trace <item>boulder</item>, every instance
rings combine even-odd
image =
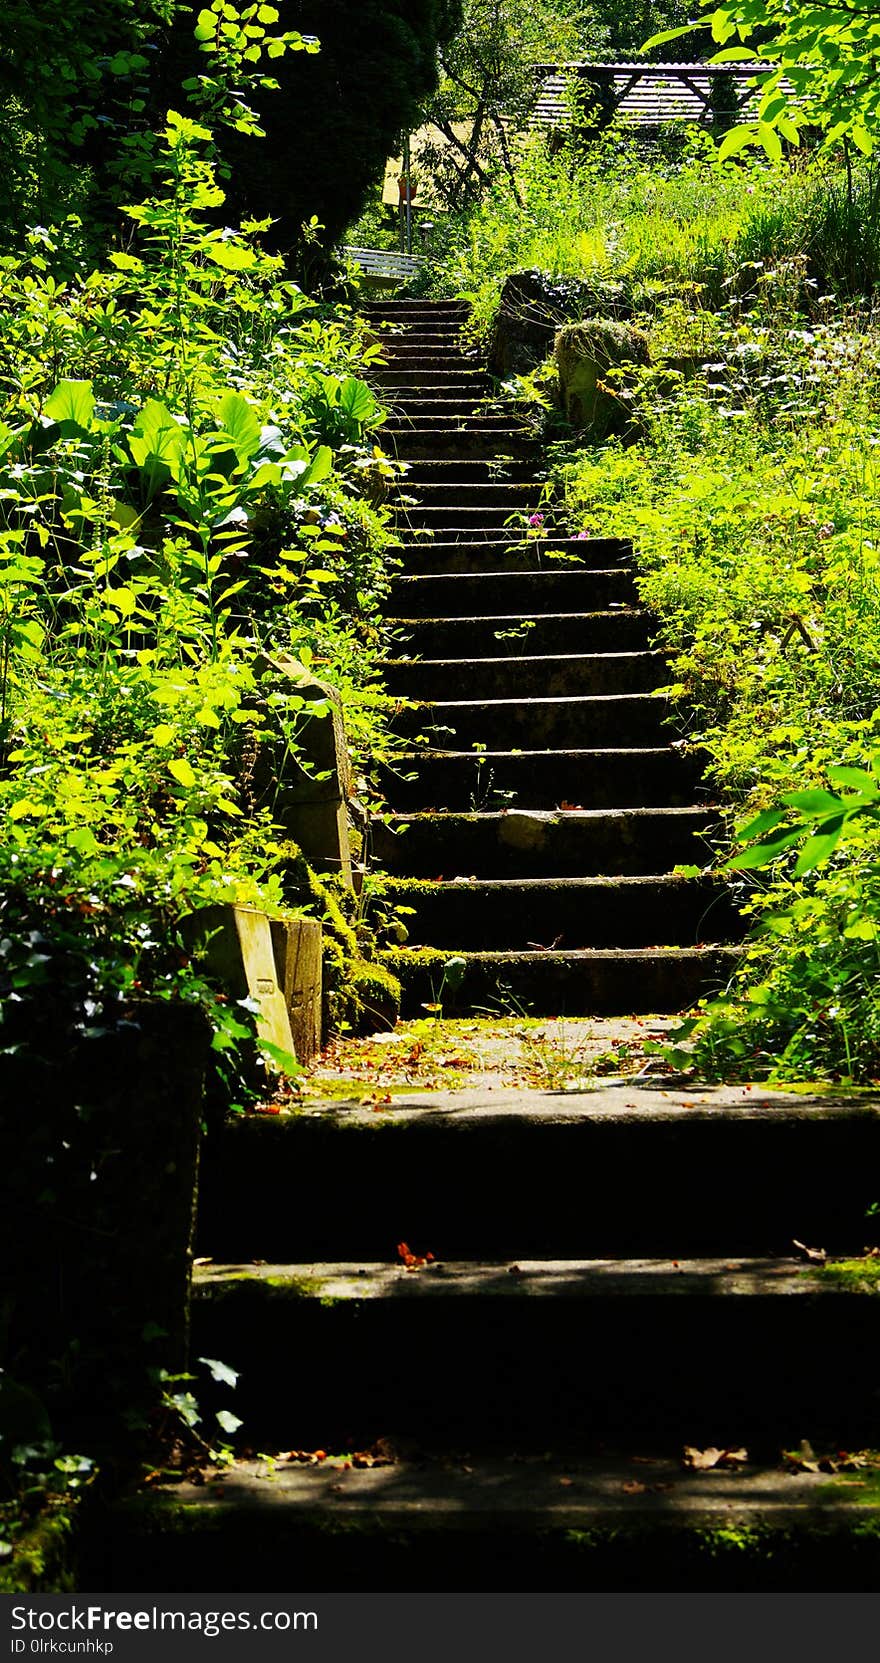
[[[591,317],[579,323],[566,325],[557,333],[554,356],[558,374],[560,404],[569,422],[593,442],[599,443],[612,436],[635,437],[638,425],[632,411],[632,395],[639,368],[648,366],[651,362],[647,336],[629,323]]]
[[[488,365],[490,373],[502,379],[531,372],[551,354],[557,330],[565,323],[588,315],[627,319],[632,313],[625,284],[610,280],[584,280],[566,277],[553,277],[536,270],[510,274],[505,281],[489,342]]]

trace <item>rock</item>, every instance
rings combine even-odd
[[[557,330],[565,323],[588,315],[626,318],[632,315],[627,289],[621,282],[553,277],[536,270],[509,274],[505,281],[489,344],[488,365],[490,373],[502,379],[531,372],[550,355]]]
[[[564,326],[556,336],[555,360],[558,373],[560,402],[568,421],[596,443],[615,435],[634,437],[638,426],[632,410],[632,392],[637,368],[648,366],[651,362],[647,336],[629,323],[591,317],[579,323]]]

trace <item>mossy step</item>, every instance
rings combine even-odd
[[[546,1448],[548,1427],[566,1444],[594,1450],[622,1439],[720,1444],[834,1439],[836,1448],[862,1447],[876,1434],[880,1328],[876,1295],[787,1260],[700,1259],[449,1261],[435,1242],[436,1260],[410,1271],[401,1263],[354,1262],[208,1265],[197,1269],[193,1287],[192,1340],[195,1355],[218,1357],[243,1372],[236,1389],[236,1411],[250,1427],[250,1435],[311,1448],[368,1444],[390,1426],[435,1446]],[[424,1254],[430,1244],[418,1240],[409,1247]]]
[[[432,744],[545,750],[551,748],[658,745],[669,735],[667,701],[655,694],[637,693],[611,695],[444,701],[414,705],[394,717],[393,727],[403,735],[423,734]]]
[[[741,936],[744,930],[728,885],[716,878],[681,878],[667,876],[584,877],[427,882],[407,879],[381,881],[374,893],[380,902],[408,909],[403,916],[411,948],[425,943],[434,948],[515,949],[552,944],[562,948],[663,946],[718,942]]]
[[[625,567],[586,569],[554,569],[526,572],[500,570],[430,573],[418,576],[395,576],[390,585],[387,607],[391,616],[469,618],[497,613],[503,616],[567,612],[597,612],[618,605],[631,606],[638,602],[632,571]],[[485,529],[485,535],[497,538],[497,527]]]
[[[400,496],[405,499],[414,498],[415,502],[402,504],[408,518],[440,523],[438,518],[441,512],[450,515],[450,523],[467,523],[466,516],[488,512],[493,520],[500,510],[509,515],[528,512],[538,507],[543,487],[540,481],[486,483],[465,480],[443,484],[411,483],[405,478],[400,484]]]
[[[874,1471],[833,1477],[750,1463],[743,1469],[684,1472],[676,1451],[634,1450],[631,1454],[590,1459],[558,1449],[530,1460],[458,1452],[440,1460],[412,1459],[360,1469],[333,1455],[312,1466],[266,1460],[239,1462],[201,1484],[184,1482],[129,1497],[96,1521],[85,1585],[108,1591],[257,1592],[264,1590],[397,1592],[402,1588],[449,1592],[761,1591],[875,1591],[880,1567],[880,1492]]]
[[[596,948],[578,950],[482,951],[460,950],[466,966],[463,982],[453,998],[447,995],[446,1008],[456,1014],[519,1011],[531,1016],[564,1016],[675,1013],[689,1010],[699,999],[715,996],[723,990],[735,970],[740,956],[738,948],[712,945],[692,947]],[[401,1015],[416,1016],[435,1006],[449,948],[389,949],[385,960],[402,984]]]
[[[445,389],[436,393],[424,386],[420,393],[410,393],[406,396],[398,389],[391,395],[385,395],[393,419],[418,426],[425,417],[438,417],[446,421],[465,421],[500,414],[495,400],[487,396],[485,390],[466,389],[461,391]],[[509,413],[504,416],[506,422],[510,421]]]
[[[876,1100],[744,1086],[709,1087],[662,1078],[605,1080],[592,1073],[594,1023],[569,1021],[530,1041],[533,1069],[540,1070],[542,1056],[561,1084],[557,1090],[467,1088],[396,1093],[385,1103],[381,1086],[359,1107],[361,1085],[353,1084],[349,1101],[310,1103],[289,1116],[233,1118],[204,1145],[197,1251],[227,1261],[256,1257],[271,1260],[390,1259],[400,1241],[454,1259],[572,1258],[612,1254],[636,1258],[666,1253],[676,1259],[718,1255],[772,1256],[791,1252],[792,1238],[849,1253],[861,1252],[880,1163],[880,1109]],[[434,1048],[439,1058],[455,1056],[454,1039],[445,1051],[439,1038]]]
[[[408,657],[377,662],[387,692],[409,698],[423,700],[441,699],[450,692],[475,698],[535,697],[652,691],[670,680],[667,656],[658,650],[522,655],[522,641],[520,656],[500,651],[486,657],[422,659]]]
[[[712,854],[707,840],[718,830],[718,813],[714,808],[688,805],[684,807],[544,810],[520,809],[483,810],[462,814],[439,811],[392,815],[374,826],[373,841],[376,856],[389,872],[426,877],[564,877],[654,875],[671,871],[677,864],[706,865]]]
[[[498,805],[554,808],[566,801],[594,808],[636,806],[680,806],[697,801],[702,759],[668,745],[627,749],[581,749],[524,751],[491,749],[483,752],[423,749],[398,755],[382,772],[383,791],[393,808],[473,809]],[[552,628],[565,620],[549,619]]]
[[[634,608],[620,608],[596,613],[492,616],[457,619],[388,619],[394,648],[422,659],[517,658],[527,651],[531,655],[600,653],[613,655],[636,652],[649,646],[653,621],[646,611]]]

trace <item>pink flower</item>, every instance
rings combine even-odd
[[[528,524],[529,523],[530,527],[541,527],[544,523],[544,514],[537,512],[530,516]]]
[[[585,540],[589,538],[589,533],[585,530],[581,530],[577,535],[578,540]]]

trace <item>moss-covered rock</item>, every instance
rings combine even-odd
[[[591,440],[598,443],[612,436],[635,437],[638,425],[632,410],[632,395],[638,371],[651,362],[648,339],[644,332],[631,324],[615,320],[593,318],[564,326],[556,336],[554,355],[559,381],[560,402],[568,420]]]

